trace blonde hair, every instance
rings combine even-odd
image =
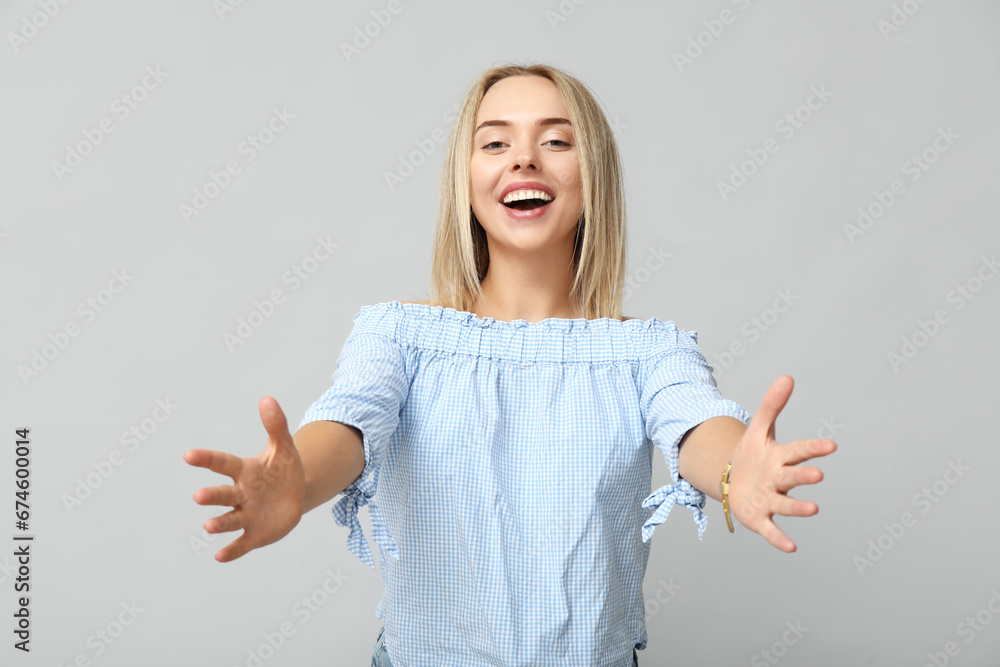
[[[602,109],[594,96],[582,82],[558,69],[541,64],[513,65],[492,67],[478,78],[468,92],[449,140],[442,168],[438,217],[433,250],[431,298],[428,303],[467,312],[476,300],[483,298],[481,284],[490,262],[486,233],[472,212],[470,190],[470,168],[475,122],[482,99],[493,84],[508,77],[530,75],[545,77],[555,85],[567,110],[575,138],[580,166],[584,212],[579,223],[573,253],[574,275],[569,296],[587,319],[608,317],[620,320],[626,268],[627,232],[621,163],[612,130]]]

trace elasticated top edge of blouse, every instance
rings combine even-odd
[[[354,318],[355,330],[384,336],[402,346],[525,363],[607,362],[644,361],[677,345],[697,343],[697,331],[680,330],[673,321],[662,321],[657,318],[620,320],[613,318],[547,318],[534,323],[521,319],[503,321],[452,308],[394,301],[362,306]],[[687,342],[683,333],[691,337]]]

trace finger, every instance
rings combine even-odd
[[[235,531],[245,528],[245,513],[240,509],[235,509],[225,514],[208,520],[203,525],[204,529],[209,533],[222,533]]]
[[[281,449],[294,446],[294,440],[288,428],[287,418],[274,397],[266,396],[259,403],[259,411],[262,422],[269,436],[268,449],[274,449],[272,456],[277,455]]]
[[[215,505],[232,506],[241,505],[246,502],[243,492],[233,485],[220,485],[212,487],[207,487],[197,490],[193,497],[196,503],[203,505]]]
[[[807,466],[782,466],[776,475],[775,491],[784,493],[799,485],[808,484],[814,484],[820,482],[824,477],[822,471],[815,467]]]
[[[191,465],[206,468],[218,473],[226,475],[235,479],[242,467],[242,462],[240,458],[230,453],[215,450],[197,449],[185,451],[184,456],[185,461]]]
[[[770,544],[783,551],[789,553],[796,551],[796,546],[794,542],[770,520],[765,520],[758,531]]]
[[[219,562],[228,562],[236,559],[244,555],[255,547],[250,545],[245,533],[215,554],[215,559]]]
[[[775,439],[775,422],[778,415],[785,406],[794,386],[794,380],[789,375],[783,375],[778,377],[767,391],[756,414],[752,418],[747,430],[753,430],[757,436]]]
[[[785,465],[794,465],[805,461],[811,458],[819,456],[824,456],[832,453],[837,450],[837,445],[833,440],[827,439],[810,439],[791,442],[784,448],[785,460]]]
[[[772,513],[787,516],[812,516],[818,512],[818,506],[815,502],[796,499],[783,494],[779,494],[771,507]]]

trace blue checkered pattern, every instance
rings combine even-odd
[[[693,331],[678,329],[672,321],[550,318],[537,323],[500,321],[449,308],[395,301],[362,307],[344,344],[330,387],[306,412],[301,424],[328,419],[357,427],[363,435],[365,470],[333,507],[334,520],[349,529],[348,548],[371,567],[375,566],[356,513],[367,504],[385,588],[375,615],[384,622],[386,647],[394,667],[512,667],[516,665],[631,666],[633,647],[646,648],[643,583],[652,532],[678,503],[692,511],[700,539],[706,526],[705,495],[678,477],[678,445],[685,432],[713,416],[732,416],[748,424],[751,416],[737,403],[722,398]],[[650,493],[653,446],[664,454],[674,482]]]

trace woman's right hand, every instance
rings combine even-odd
[[[304,508],[305,478],[303,464],[287,425],[286,417],[275,399],[265,396],[259,403],[260,416],[269,437],[264,452],[252,458],[241,458],[226,452],[192,448],[184,453],[184,460],[190,465],[207,468],[232,478],[235,484],[201,488],[192,495],[195,502],[202,505],[233,506],[232,511],[205,521],[204,528],[209,534],[243,530],[243,534],[215,554],[215,560],[225,563],[240,557],[253,549],[269,545],[287,535],[300,521]]]

